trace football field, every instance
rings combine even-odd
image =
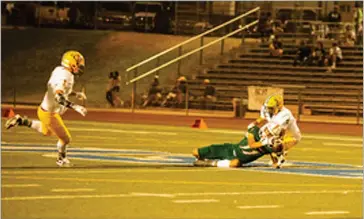
[[[362,160],[362,138],[350,136],[303,134],[303,140],[288,153],[286,165],[281,169],[272,169],[268,164],[269,158],[265,157],[253,163],[237,169],[201,168],[191,166],[194,159],[191,154],[192,148],[206,146],[214,143],[237,142],[244,136],[244,131],[220,129],[210,129],[204,130],[182,127],[75,121],[65,121],[73,137],[71,144],[68,150],[68,155],[74,166],[69,168],[59,168],[56,164],[56,137],[44,137],[30,128],[20,127],[9,130],[2,129],[1,148],[2,175],[1,192],[2,219],[46,218],[230,218],[363,218],[362,182],[363,175]]]

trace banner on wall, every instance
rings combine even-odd
[[[260,110],[262,105],[264,104],[264,102],[268,96],[275,94],[281,94],[283,97],[284,89],[282,88],[274,87],[252,86],[248,86],[248,109],[251,110]]]

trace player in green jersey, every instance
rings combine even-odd
[[[233,143],[213,144],[207,147],[197,148],[193,150],[193,154],[197,159],[194,163],[195,166],[201,166],[205,167],[209,166],[216,167],[239,167],[243,164],[252,162],[265,155],[281,151],[283,150],[282,140],[283,134],[284,136],[283,129],[277,123],[269,122],[262,127],[254,126],[250,128],[243,139],[238,143]],[[274,165],[276,161],[273,159],[273,167],[280,168]]]

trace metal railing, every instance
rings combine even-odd
[[[230,24],[239,20],[242,25],[242,18],[260,10],[260,6],[255,8],[224,23],[189,39],[172,47],[157,54],[126,69],[126,73],[134,70],[134,78],[126,82],[126,85],[133,84],[132,95],[132,110],[134,113],[135,106],[136,86],[136,82],[141,79],[170,65],[178,61],[177,72],[180,76],[180,70],[181,60],[195,53],[200,51],[200,64],[202,64],[203,56],[203,49],[221,41],[221,53],[223,53],[224,45],[224,39],[225,39],[238,33],[258,23],[258,20],[254,21],[249,24],[242,27],[241,26],[236,30],[229,33],[224,36],[217,39],[209,43],[204,45],[203,37]],[[142,66],[152,61],[153,60],[157,60],[157,66],[159,63],[160,57],[177,49],[179,50],[178,56],[174,59],[150,70],[138,76],[138,69]],[[200,40],[201,43],[199,48],[193,50],[182,55],[182,47],[188,43],[189,43],[195,40]],[[244,41],[244,36],[242,33],[242,41]]]

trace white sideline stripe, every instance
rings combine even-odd
[[[172,194],[164,194],[148,193],[136,193],[132,192],[131,195],[133,196],[148,197],[171,197],[171,198],[176,196]]]
[[[93,191],[96,189],[86,188],[74,188],[72,189],[51,189],[52,192],[86,192]]]
[[[320,136],[308,135],[304,135],[302,136],[303,140],[305,138],[311,139],[326,140],[330,140],[347,141],[351,141],[362,142],[363,140],[362,138],[354,137],[340,137],[330,136],[332,137],[326,136]]]
[[[213,199],[197,199],[193,200],[174,200],[171,202],[183,204],[184,203],[214,203],[219,202],[219,200]]]
[[[307,135],[303,135],[302,138],[305,139],[311,139],[326,140],[330,140],[349,141],[355,141],[362,142],[363,140],[362,138],[356,137],[350,137],[348,136],[344,137],[340,137],[330,136],[332,137],[326,136]],[[246,130],[238,131],[218,129],[212,130],[214,129],[209,129],[211,130],[201,130],[201,132],[221,133],[228,134],[234,134],[243,136],[244,133],[248,131]]]
[[[82,170],[73,170],[72,173],[82,174],[99,173],[106,173],[104,174],[111,173],[157,173],[157,174],[161,172],[204,172],[208,171],[215,172],[221,171],[219,172],[224,172],[225,170],[221,168],[212,168],[207,170],[205,169],[184,169],[186,170],[180,169],[131,169],[109,170],[86,170],[88,169]],[[4,169],[0,172],[3,174],[20,174],[24,175],[43,174],[56,174],[58,175],[63,174],[67,175],[70,174],[66,171],[34,171],[30,170],[22,171],[12,171],[4,170]]]
[[[126,197],[130,197],[130,195],[124,194],[112,194],[108,195],[65,195],[47,196],[26,196],[10,197],[6,197],[2,198],[2,200],[7,201],[21,201],[38,200],[42,200],[61,199],[68,199],[83,198],[87,199],[88,198],[115,198]]]
[[[237,206],[237,208],[242,209],[260,209],[275,208],[280,208],[283,206],[277,205],[258,205],[256,206]]]
[[[77,138],[81,138],[94,139],[107,139],[114,140],[119,139],[121,138],[115,137],[105,137],[97,136],[81,135],[77,135]]]
[[[352,192],[362,193],[362,190],[351,190],[329,191],[324,190],[320,191],[267,191],[245,192],[241,192],[219,193],[176,193],[172,194],[154,193],[141,193],[119,194],[92,195],[60,195],[38,196],[23,196],[7,197],[3,197],[2,200],[7,201],[17,201],[40,200],[61,199],[90,198],[110,198],[133,197],[163,197],[172,198],[178,196],[188,196],[219,195],[259,195],[282,194],[306,194],[310,193],[314,194],[325,193],[341,193],[346,194]],[[214,202],[220,201],[215,199],[194,199],[192,200],[174,200],[182,202],[190,201],[191,203],[194,201],[199,200],[199,202],[210,202],[202,200],[216,200]]]
[[[30,187],[37,187],[41,185],[38,184],[4,184],[0,186],[3,188],[15,188]]]
[[[309,215],[325,215],[340,214],[347,214],[351,212],[347,211],[318,211],[316,212],[307,212],[304,214]]]
[[[363,145],[359,144],[350,144],[344,143],[328,142],[323,142],[322,144],[326,146],[332,146],[347,147],[352,147],[363,148]]]
[[[69,128],[70,130],[75,131],[80,131],[97,132],[104,132],[121,133],[126,133],[143,134],[150,134],[167,135],[177,135],[177,133],[175,132],[161,132],[149,131],[131,130],[113,129],[100,129],[82,128]]]
[[[363,191],[361,190],[319,190],[313,191],[301,190],[298,190],[294,191],[264,191],[244,192],[237,192],[217,193],[175,193],[176,196],[216,196],[237,195],[262,195],[281,194],[331,194],[338,194],[343,193],[341,194],[354,193],[360,193]]]

